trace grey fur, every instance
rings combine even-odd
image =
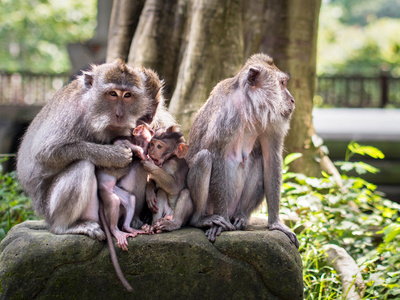
[[[57,92],[51,101],[43,108],[32,122],[22,140],[17,159],[17,169],[18,177],[27,194],[32,198],[35,211],[49,223],[51,231],[58,234],[69,233],[86,234],[101,240],[105,238],[104,233],[99,227],[97,187],[95,176],[95,167],[117,168],[127,166],[132,160],[132,150],[120,145],[109,145],[116,137],[129,136],[132,129],[143,116],[155,113],[156,124],[164,123],[156,113],[159,107],[164,117],[169,114],[163,108],[162,97],[158,99],[150,98],[155,92],[148,89],[146,83],[148,76],[142,69],[133,69],[118,60],[112,63],[96,66]],[[121,104],[120,111],[124,112],[124,117],[117,117],[111,103],[105,99],[105,93],[115,88],[127,90],[133,94],[135,99],[134,104]],[[118,128],[109,126],[115,124],[119,118]],[[169,123],[173,118],[169,116],[165,122]],[[157,92],[162,88],[160,83]],[[161,102],[155,105],[155,101]]]
[[[289,76],[277,68],[270,57],[264,54],[256,54],[251,57],[235,77],[223,80],[214,88],[208,100],[199,111],[192,125],[189,135],[189,150],[186,157],[190,168],[187,180],[194,206],[194,213],[191,220],[193,226],[205,228],[208,238],[212,241],[224,230],[244,229],[247,225],[250,214],[259,206],[265,196],[267,198],[269,221],[269,229],[283,231],[298,248],[298,239],[279,219],[280,190],[282,177],[282,153],[284,138],[289,127],[290,116],[294,108],[294,100],[285,86]]]

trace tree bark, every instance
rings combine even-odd
[[[127,0],[114,0],[111,15],[108,39],[107,56],[105,61],[109,62],[115,59],[120,58],[125,61],[127,60],[131,42],[137,26],[141,12],[144,6],[145,0],[137,0],[133,1]]]
[[[140,13],[139,20],[135,28],[125,29],[121,35],[124,43],[116,40],[117,25],[118,20],[134,20],[133,13],[122,5],[123,0],[115,0],[111,24],[109,44],[113,48],[107,56],[108,61],[119,56],[124,59],[128,50],[128,64],[141,65],[154,69],[165,81],[164,93],[168,101],[169,109],[175,116],[187,135],[194,116],[207,99],[213,87],[221,80],[235,75],[249,56],[255,53],[264,52],[273,57],[277,66],[291,75],[289,89],[296,100],[296,108],[292,121],[292,128],[286,140],[287,153],[296,152],[303,152],[303,157],[293,163],[293,170],[315,176],[320,174],[320,165],[313,159],[316,155],[321,157],[322,152],[312,144],[312,137],[315,133],[312,122],[312,103],[315,87],[316,59],[316,44],[319,12],[321,0],[306,0],[302,1],[290,0],[168,0],[146,0],[142,9],[136,9],[136,14]],[[133,33],[131,45],[127,48],[128,31]]]

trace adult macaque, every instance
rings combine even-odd
[[[128,245],[127,238],[135,236],[146,232],[131,227],[131,222],[134,216],[136,199],[134,195],[127,192],[120,188],[116,187],[117,181],[129,174],[130,168],[130,164],[126,167],[122,168],[98,168],[96,172],[99,189],[100,200],[102,201],[107,222],[111,233],[117,239],[117,243],[120,248],[126,251],[128,250]],[[131,138],[117,139],[114,144],[124,145],[132,150],[132,153],[142,159],[146,159],[147,149],[153,135],[153,131],[145,124],[141,124],[133,130]],[[123,216],[122,232],[118,227],[118,222],[121,216]],[[103,223],[103,227],[108,226]]]
[[[174,123],[173,118],[162,108],[161,83],[156,73],[146,69],[135,69],[128,66],[119,59],[112,63],[95,66],[56,93],[52,100],[44,107],[32,122],[23,139],[18,153],[17,164],[18,177],[25,190],[33,200],[33,205],[37,214],[44,217],[49,225],[50,231],[56,234],[83,234],[102,240],[106,237],[99,224],[99,200],[97,194],[97,182],[95,174],[95,167],[114,168],[123,168],[132,162],[132,150],[124,145],[110,145],[112,141],[121,136],[130,136],[132,128],[137,126],[138,121],[152,122],[153,127],[170,125]]]
[[[194,208],[191,224],[197,227],[205,227],[208,238],[212,242],[224,230],[240,230],[246,228],[250,214],[260,205],[265,196],[267,200],[268,210],[268,226],[270,230],[279,230],[285,233],[298,248],[299,243],[295,234],[279,220],[280,191],[282,178],[282,150],[285,135],[289,128],[289,121],[294,108],[294,99],[287,88],[289,76],[278,69],[269,55],[257,54],[250,57],[237,76],[222,81],[213,90],[209,98],[195,118],[189,134],[189,149],[186,157],[190,168],[187,181],[193,202]]]
[[[188,170],[188,166],[184,158],[186,154],[188,147],[185,143],[183,135],[175,125],[165,130],[160,129],[156,132],[151,141],[148,150],[149,160],[145,160],[141,162],[145,171],[149,172],[149,179],[146,190],[146,200],[149,207],[153,213],[152,226],[145,225],[141,228],[150,233],[154,230],[158,233],[165,231],[172,231],[178,229],[186,223],[192,211],[192,204],[189,191],[185,187],[185,181]]]

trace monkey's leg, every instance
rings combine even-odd
[[[105,211],[108,212],[109,227],[111,232],[117,240],[118,247],[125,251],[129,250],[128,249],[128,244],[127,237],[136,237],[138,233],[133,233],[121,231],[118,227],[118,219],[120,215],[120,210],[121,202],[119,196],[114,193],[110,195],[110,199],[108,207],[105,206]]]
[[[47,220],[50,226],[50,231],[56,234],[84,234],[94,239],[105,240],[105,235],[99,224],[99,218],[98,214],[99,208],[99,201],[97,195],[97,182],[95,174],[95,166],[90,162],[85,160],[74,163],[69,166],[62,172],[58,176],[54,182],[49,196],[48,209],[48,215]]]
[[[231,219],[232,223],[236,228],[238,230],[243,230],[247,227],[249,218],[252,212],[259,207],[262,202],[264,198],[263,174],[262,161],[262,157],[260,156],[255,158],[251,157],[249,159],[246,167],[249,167],[246,177],[245,183],[245,187],[240,198],[237,209]]]
[[[164,217],[169,208],[167,195],[166,194],[164,190],[160,189],[157,192],[157,201],[158,211],[155,213],[153,213],[152,222],[153,227],[155,223],[159,220]]]
[[[287,235],[291,241],[295,244],[298,249],[299,245],[299,242],[295,234],[284,224],[280,221],[279,216],[280,196],[281,192],[282,174],[282,142],[279,142],[279,136],[270,135],[269,136],[260,138],[261,148],[262,146],[263,166],[263,179],[268,211],[268,226],[269,230],[277,230],[281,231]]]
[[[192,197],[193,203],[193,213],[191,221],[191,225],[195,227],[203,227],[202,217],[205,216],[208,199],[208,194],[211,174],[212,166],[212,157],[211,153],[207,150],[202,150],[197,153],[194,159],[194,162],[190,168],[187,177],[187,183]]]
[[[193,205],[190,197],[190,193],[188,189],[185,189],[180,192],[179,198],[177,200],[173,214],[172,220],[164,219],[159,220],[155,225],[155,229],[158,231],[172,231],[180,228],[185,225],[188,220],[193,209]]]
[[[127,232],[137,235],[138,234],[145,234],[145,231],[132,228],[130,224],[134,216],[135,210],[136,201],[136,197],[135,196],[116,186],[114,188],[114,192],[119,196],[121,205],[122,205],[125,210],[124,223],[123,221],[122,229]]]
[[[207,215],[207,211],[212,205],[209,201],[209,191],[212,167],[212,155],[208,150],[204,149],[197,153],[191,166],[187,176],[187,182],[193,202],[193,214],[190,222],[192,226],[200,228],[209,227],[215,225],[221,226],[227,229],[232,226],[229,221],[225,220],[221,215]]]

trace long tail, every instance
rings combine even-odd
[[[107,221],[105,217],[103,204],[101,202],[100,204],[99,212],[100,216],[100,220],[104,228],[106,235],[107,242],[109,249],[112,262],[113,265],[117,275],[120,280],[128,292],[133,292],[133,288],[132,287],[129,283],[124,276],[117,258],[116,252],[114,247],[112,238]]]

